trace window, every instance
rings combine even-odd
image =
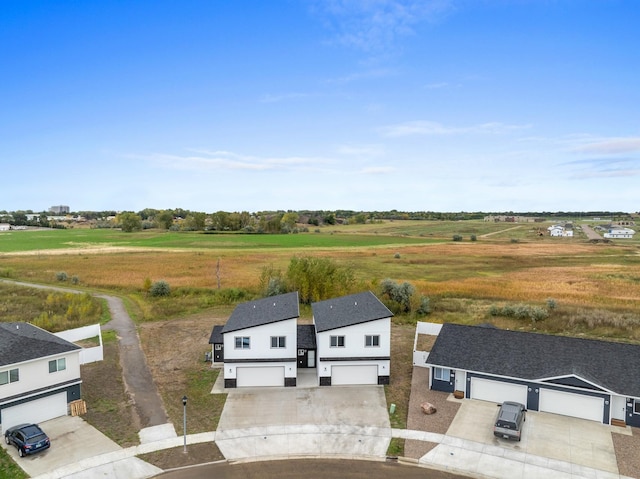
[[[635,398],[634,403],[633,410],[635,414],[640,414],[640,400],[636,399]]]
[[[365,335],[365,347],[379,347],[380,345],[380,336],[378,335]]]
[[[271,339],[271,348],[285,348],[286,340],[285,336],[272,336]]]
[[[16,369],[12,369],[7,371],[4,371],[0,372],[0,385],[2,385],[19,381],[19,371],[16,367]]]
[[[343,336],[330,336],[330,346],[333,347],[344,347],[345,345],[345,337]]]
[[[59,371],[65,370],[66,368],[66,359],[64,358],[60,358],[60,359],[49,361],[49,373],[53,373]]]
[[[235,349],[250,349],[250,337],[235,337]]]
[[[450,381],[450,370],[448,369],[436,367],[434,369],[434,379],[442,381]]]

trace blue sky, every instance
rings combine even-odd
[[[47,210],[51,205],[66,204],[74,211],[182,208],[205,212],[319,209],[434,211],[640,211],[640,2],[633,0],[343,0],[64,1],[0,0],[0,210]]]

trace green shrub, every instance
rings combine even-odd
[[[420,298],[420,303],[416,311],[417,314],[422,315],[426,315],[431,313],[430,300],[428,297],[422,296]]]
[[[63,271],[60,271],[56,273],[56,278],[57,280],[62,282],[67,281],[68,277],[67,273]]]
[[[454,235],[453,236],[453,241],[454,241],[458,242],[463,240],[463,239],[462,235],[456,234]]]
[[[171,291],[169,283],[163,280],[161,280],[153,283],[148,293],[153,297],[162,297],[170,295]]]
[[[77,275],[73,275],[71,279],[72,284],[76,285],[79,284],[80,281],[78,276]]]
[[[551,310],[552,310],[556,309],[557,305],[556,300],[552,298],[550,298],[546,300],[547,308]]]
[[[477,236],[474,234],[473,234],[470,236],[470,240],[473,242],[477,241]]]

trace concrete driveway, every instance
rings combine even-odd
[[[385,456],[391,436],[391,432],[383,386],[353,386],[337,387],[307,388],[247,388],[228,390],[228,396],[216,433],[216,443],[227,459],[244,460],[262,457],[284,457],[314,455],[336,455],[348,457]]]
[[[63,470],[84,460],[89,460],[103,454],[121,450],[120,446],[79,417],[64,416],[39,424],[51,439],[51,447],[46,451],[22,458],[18,456],[16,447],[8,446],[2,439],[2,444],[12,458],[29,476],[60,477],[54,471]],[[147,477],[158,472],[158,469],[151,466],[136,458],[129,458],[117,465],[121,471],[135,471],[142,466],[146,467],[147,473],[143,476],[132,475],[128,477]],[[96,470],[89,469],[76,475],[64,475],[64,477],[85,478],[91,478],[96,477]],[[114,466],[110,465],[108,470],[114,470]]]
[[[520,442],[500,439],[493,436],[492,428],[498,409],[495,403],[473,400],[464,400],[456,416],[447,432],[447,436],[470,440],[479,443],[492,445],[512,451],[571,463],[617,474],[618,470],[611,432],[613,427],[586,420],[552,414],[528,411]],[[620,428],[615,428],[616,432],[625,432]]]

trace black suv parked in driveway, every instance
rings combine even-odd
[[[20,457],[50,448],[50,441],[48,437],[37,424],[22,424],[7,429],[5,432],[5,440],[8,445],[13,444],[18,450]]]
[[[493,430],[495,436],[507,439],[514,439],[520,442],[523,422],[526,420],[526,408],[523,404],[515,402],[504,402],[500,407]]]

